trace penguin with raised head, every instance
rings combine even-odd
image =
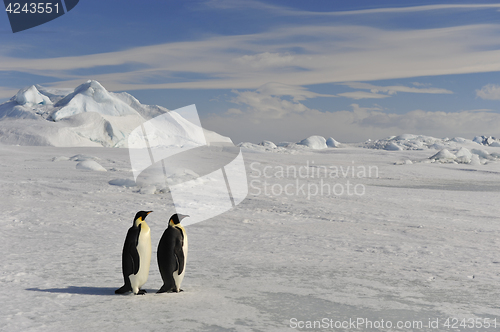
[[[114,294],[122,294],[131,291],[137,295],[143,295],[147,291],[140,289],[146,282],[148,278],[151,258],[151,244],[150,229],[144,219],[153,211],[139,211],[135,216],[133,224],[128,230],[123,249],[122,256],[122,268],[125,285],[116,290]]]
[[[188,242],[186,233],[184,227],[179,223],[186,217],[189,215],[175,214],[170,219],[167,229],[164,232],[158,245],[157,256],[160,273],[164,284],[157,293],[170,292],[179,292],[183,290],[180,288],[184,275],[186,263],[188,247]]]

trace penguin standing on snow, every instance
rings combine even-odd
[[[160,273],[164,284],[157,293],[170,292],[179,292],[183,290],[180,287],[184,276],[188,247],[188,242],[186,233],[184,228],[179,222],[189,215],[175,214],[170,218],[167,229],[164,232],[158,245],[157,256]]]
[[[152,211],[140,211],[135,216],[133,225],[129,229],[125,241],[122,254],[122,268],[124,279],[124,286],[116,290],[114,294],[122,294],[131,291],[135,294],[139,294],[143,295],[147,291],[139,289],[147,282],[149,272],[151,256],[151,244],[150,229],[148,225],[146,224],[145,219]]]

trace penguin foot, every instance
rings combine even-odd
[[[140,289],[137,293],[136,295],[144,295],[148,292],[145,290],[144,290]]]
[[[121,294],[128,293],[126,292],[133,291],[126,285],[125,285],[120,288],[116,290],[115,289],[115,294]]]
[[[178,290],[174,288],[169,290],[164,290],[160,289],[160,290],[156,292],[158,293],[165,293],[163,292],[172,293],[176,293],[183,292],[183,289],[180,289]]]
[[[170,290],[166,288],[164,284],[157,292],[157,293],[161,293],[170,292]]]
[[[171,293],[176,292],[178,291],[174,288],[169,288],[164,287],[160,288],[157,292],[158,293]]]

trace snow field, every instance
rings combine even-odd
[[[317,195],[308,199],[303,195],[253,195],[252,189],[244,202],[221,216],[186,227],[190,246],[182,294],[153,294],[162,284],[156,261],[156,247],[170,216],[174,211],[169,191],[140,194],[141,187],[134,186],[127,149],[0,146],[1,191],[7,193],[0,202],[2,211],[0,248],[3,253],[0,282],[5,286],[1,296],[3,307],[0,317],[2,331],[128,331],[139,330],[226,331],[290,331],[290,319],[307,320],[364,318],[398,321],[473,317],[499,320],[500,244],[498,193],[500,189],[500,163],[494,161],[485,164],[419,163],[395,165],[399,160],[424,160],[434,153],[426,150],[385,151],[345,146],[341,149],[298,150],[293,154],[278,154],[244,150],[248,178],[283,187],[297,179],[293,177],[255,177],[260,173],[249,168],[251,163],[263,174],[264,168],[290,165],[317,169],[321,167],[378,166],[378,177],[340,176],[336,178],[301,177],[299,181],[318,184],[321,179],[331,184],[349,181],[366,187],[365,195]],[[148,292],[145,296],[117,296],[113,291],[122,285],[121,252],[125,235],[138,210],[152,210],[146,221],[151,228],[153,250],[150,275],[145,287]],[[92,159],[108,171],[102,172],[76,169],[77,163]]]

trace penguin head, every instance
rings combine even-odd
[[[169,225],[174,226],[178,224],[180,224],[181,220],[187,217],[189,217],[189,215],[177,214],[173,214],[175,215],[172,215],[169,221]]]
[[[134,221],[134,225],[137,226],[144,221],[148,214],[149,214],[154,211],[139,211],[135,216]]]

